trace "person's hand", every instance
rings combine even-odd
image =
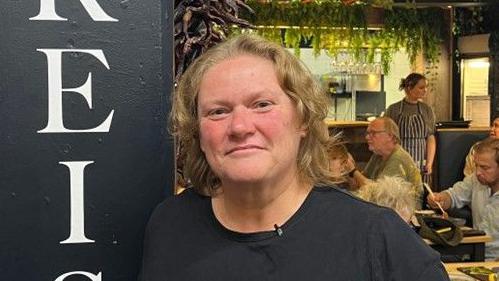
[[[450,206],[450,198],[448,194],[444,192],[440,192],[442,193],[437,193],[429,194],[427,197],[427,201],[431,208],[435,209],[439,209],[437,202],[439,203],[441,207],[445,210],[449,208]]]
[[[432,165],[426,164],[424,168],[425,170],[424,169],[425,174],[429,174],[428,175],[432,174]]]

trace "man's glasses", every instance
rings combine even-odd
[[[366,131],[365,135],[367,136],[371,136],[371,137],[377,134],[386,132],[386,130],[369,130],[367,131]]]

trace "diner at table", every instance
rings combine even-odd
[[[479,230],[483,230],[494,239],[486,244],[485,255],[486,260],[493,260],[499,258],[499,139],[493,138],[489,138],[476,145],[475,150],[474,160],[476,168],[474,173],[468,176],[462,181],[457,182],[453,186],[445,191],[428,195],[428,202],[434,209],[440,206],[444,209],[455,207],[459,208],[465,205],[470,205],[472,211],[473,223],[473,227]]]
[[[475,156],[476,146],[477,146],[479,142],[476,142],[470,149],[466,157],[465,168],[464,166],[463,172],[464,176],[468,176],[473,174],[474,173],[476,169],[476,165],[474,160]],[[499,117],[495,117],[490,127],[489,132],[489,138],[499,138]]]
[[[384,176],[397,176],[410,183],[417,198],[421,198],[423,187],[421,177],[419,170],[408,152],[404,150],[400,144],[400,140],[399,129],[393,120],[387,117],[379,117],[370,122],[365,132],[365,137],[369,150],[373,153],[367,164],[362,171],[357,170],[356,165],[353,160],[348,162],[350,171],[349,175],[356,180],[360,186],[367,185],[371,180],[376,180]],[[421,207],[421,200],[419,199],[417,205],[419,210]]]

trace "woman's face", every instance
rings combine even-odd
[[[275,73],[274,66],[270,61],[252,55],[242,55],[222,61],[208,70],[201,81],[197,107],[199,119],[200,133],[200,146],[212,170],[222,180],[222,186],[226,183],[247,183],[285,180],[290,177],[295,177],[297,173],[297,156],[301,139],[306,135],[306,131],[300,128],[296,107],[289,97],[284,93],[279,84]]]
[[[416,85],[412,88],[407,89],[406,93],[408,98],[413,101],[416,101],[421,99],[425,97],[427,88],[427,83],[426,79],[421,79],[415,84]]]

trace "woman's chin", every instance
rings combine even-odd
[[[224,175],[221,178],[222,182],[243,184],[247,183],[249,184],[256,183],[260,182],[265,179],[268,173],[257,168],[253,167],[253,169],[251,170],[242,169],[238,171],[225,171]]]

